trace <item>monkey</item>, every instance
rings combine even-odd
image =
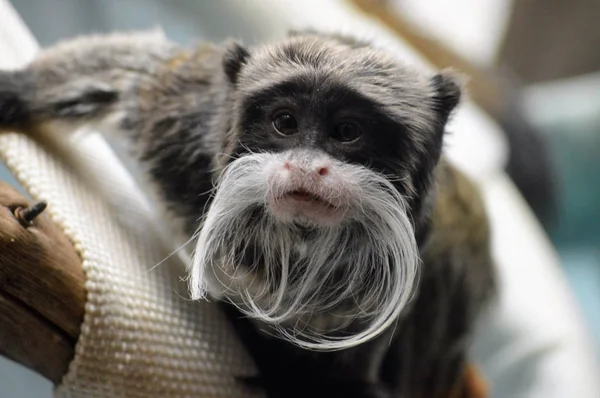
[[[88,124],[128,142],[132,157],[141,165],[174,229],[195,243],[187,275],[192,299],[217,299],[258,366],[258,377],[242,381],[273,397],[444,398],[471,397],[465,375],[472,363],[468,351],[476,322],[495,297],[496,281],[490,245],[490,229],[483,199],[475,183],[450,163],[443,153],[446,127],[464,91],[455,72],[447,70],[427,73],[398,59],[374,44],[351,37],[308,30],[294,32],[282,38],[250,46],[233,39],[220,43],[201,42],[185,48],[169,40],[161,32],[118,32],[72,38],[45,49],[23,68],[0,72],[0,131],[66,133]]]

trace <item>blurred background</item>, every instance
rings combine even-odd
[[[547,0],[543,1],[507,0],[334,0],[352,4],[401,37],[435,67],[453,66],[470,76],[470,95],[474,102],[502,128],[509,149],[506,170],[529,205],[559,254],[562,266],[596,339],[596,349],[600,353],[600,155],[600,0]],[[272,38],[274,34],[282,34],[290,27],[278,21],[275,12],[267,24],[253,6],[261,0],[178,0],[166,2],[158,0],[12,0],[13,5],[43,47],[79,34],[162,27],[171,39],[186,44],[199,40],[221,41],[230,37],[242,38],[248,44]],[[14,382],[0,393],[2,397],[50,397],[49,386],[42,380],[23,387]],[[297,1],[288,1],[299,17],[322,12],[331,1],[307,0],[301,4]],[[0,376],[11,371],[11,365],[0,358]],[[0,179],[16,182],[0,163]],[[335,28],[337,23],[332,13],[331,28]],[[286,0],[279,0],[278,5],[286,7]]]

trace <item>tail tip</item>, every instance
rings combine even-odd
[[[25,95],[26,87],[18,72],[12,72],[0,71],[0,129],[17,127],[26,123],[29,116],[29,113],[25,99]]]

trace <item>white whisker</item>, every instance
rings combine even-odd
[[[147,271],[150,272],[154,271],[155,269],[163,264],[167,261],[172,257],[177,254],[180,250],[184,248],[193,241],[196,240],[197,236],[198,236],[198,232],[197,232],[192,235],[192,237],[173,250],[173,251],[160,261],[156,264],[148,269]]]
[[[308,224],[302,227],[274,215],[270,209],[290,188],[287,180],[280,174],[286,159],[294,158],[306,163],[320,153],[250,153],[233,160],[223,171],[213,200],[200,229],[192,263],[189,268],[189,287],[193,299],[204,298],[208,292],[213,296],[226,298],[249,317],[272,326],[280,336],[301,347],[317,350],[337,350],[361,344],[381,334],[395,321],[412,296],[419,272],[419,261],[412,223],[407,214],[405,200],[387,178],[366,168],[331,160],[330,185],[319,191],[324,199],[335,204],[334,208],[343,215],[342,221],[334,225]],[[343,335],[344,327],[353,323],[364,327],[358,332]],[[249,264],[243,264],[250,250],[254,255]],[[294,249],[299,243],[306,245],[306,250]]]

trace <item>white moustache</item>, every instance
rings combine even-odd
[[[213,200],[199,232],[193,260],[189,270],[189,287],[193,300],[207,296],[228,299],[249,317],[273,326],[281,337],[301,347],[316,350],[335,350],[355,346],[378,336],[395,321],[411,298],[418,276],[420,262],[412,224],[407,214],[405,200],[385,177],[364,167],[337,161],[320,152],[302,151],[290,151],[282,153],[261,153],[245,155],[233,161],[223,172]],[[310,222],[311,234],[308,239],[293,221],[295,213],[277,211],[277,200],[299,187],[333,205],[332,214],[341,216]],[[335,334],[337,327],[326,329],[311,327],[310,318],[318,319],[324,316],[341,317],[343,326],[356,321],[363,326],[362,330],[341,336]],[[250,244],[260,262],[241,267],[242,258]],[[302,172],[289,172],[292,167],[303,167]],[[324,178],[310,176],[313,170]]]

